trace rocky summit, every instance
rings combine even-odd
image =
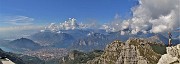
[[[178,45],[170,47],[166,47],[166,50],[167,54],[162,55],[158,63],[159,64],[180,64],[180,44],[178,44]]]
[[[137,38],[132,38],[128,40],[124,43],[118,40],[115,41],[106,46],[105,51],[100,57],[96,57],[96,58],[87,62],[87,64],[157,64],[159,59],[160,59],[161,55],[160,53],[154,51],[158,49],[156,49],[155,50],[154,45],[156,45],[155,47],[158,48],[162,47],[163,46],[165,45],[154,43],[153,41],[153,43],[149,41],[143,39]]]

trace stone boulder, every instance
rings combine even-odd
[[[179,45],[168,47],[166,47],[166,50],[167,54],[162,55],[160,59],[159,60],[158,64],[180,64],[180,44],[177,44]]]

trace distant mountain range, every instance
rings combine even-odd
[[[141,32],[137,32],[137,34],[132,34],[130,30],[128,29],[124,29],[119,31],[113,32],[109,31],[109,29],[99,29],[101,28],[92,29],[90,28],[91,26],[87,24],[82,24],[76,23],[76,19],[72,18],[69,18],[68,20],[63,23],[61,23],[58,25],[57,25],[54,23],[52,23],[44,29],[39,32],[34,34],[30,36],[29,37],[29,38],[37,43],[41,46],[53,47],[62,48],[74,49],[78,50],[87,51],[91,51],[95,49],[99,49],[102,50],[104,49],[106,45],[115,40],[120,40],[124,42],[130,38],[145,38],[152,41],[163,43],[167,45],[168,44],[168,40],[167,35],[166,35],[162,33],[153,33],[147,32],[145,33]],[[171,34],[173,34],[173,39],[172,41],[174,45],[180,43],[180,41],[179,34],[175,32]]]
[[[13,47],[16,49],[20,49],[31,50],[38,49],[42,47],[49,47],[62,48],[66,48],[70,50],[72,49],[86,51],[91,51],[95,49],[103,50],[104,49],[106,45],[115,40],[120,40],[124,42],[130,38],[145,38],[152,41],[159,42],[163,43],[167,45],[168,44],[168,40],[167,35],[166,35],[162,33],[152,33],[148,32],[144,33],[143,32],[139,32],[136,34],[132,34],[130,30],[128,29],[124,29],[119,31],[113,32],[109,31],[109,29],[102,29],[98,28],[94,29],[90,28],[91,26],[87,24],[82,24],[76,23],[76,19],[72,18],[69,19],[63,23],[61,23],[58,25],[57,25],[54,23],[52,23],[44,29],[39,31],[39,32],[29,36],[30,37],[17,39],[16,40],[6,43],[8,47]],[[179,34],[175,32],[171,34],[173,34],[173,39],[172,41],[174,45],[180,43],[180,41]],[[11,45],[8,45],[9,44]]]
[[[60,48],[64,47],[67,47],[74,39],[74,37],[72,35],[64,33],[60,33],[48,32],[41,32],[37,33],[33,35],[32,35],[30,39],[31,39],[42,46],[49,46],[62,47]],[[58,44],[62,46],[57,46]]]
[[[145,38],[152,41],[163,43],[167,45],[168,43],[168,38],[161,34],[149,33],[146,34],[142,33],[136,34],[132,34],[126,33],[122,35],[120,31],[116,32],[104,32],[103,30],[99,30],[99,32],[96,32],[92,30],[85,30],[79,29],[76,29],[72,30],[59,30],[62,32],[60,33],[49,31],[48,30],[44,32],[39,32],[35,34],[30,36],[30,40],[31,39],[42,46],[48,46],[60,48],[64,48],[80,50],[85,51],[91,51],[95,49],[99,49],[102,50],[104,49],[106,45],[115,40],[119,40],[124,41],[128,40],[130,38]],[[180,43],[180,39],[176,38],[177,39],[173,39],[173,41],[172,41],[174,45]]]

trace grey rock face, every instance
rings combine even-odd
[[[93,60],[88,61],[87,64],[155,64],[157,63],[159,58],[160,58],[160,54],[155,53],[152,49],[150,45],[147,43],[151,43],[147,41],[145,41],[142,39],[130,39],[128,40],[124,43],[121,42],[117,40],[118,41],[115,41],[112,43],[108,45],[107,46],[105,49],[105,51],[101,56],[96,58]]]
[[[178,44],[178,45],[170,47],[166,47],[167,54],[162,55],[158,63],[159,64],[180,64],[180,44]]]

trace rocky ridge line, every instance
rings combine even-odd
[[[96,58],[87,62],[87,64],[156,64],[158,61],[161,55],[155,52],[154,51],[151,46],[152,45],[154,44],[149,41],[143,39],[133,38],[135,39],[130,39],[128,40],[124,43],[120,41],[117,40],[110,44],[106,46],[105,51],[100,57],[96,57]],[[156,43],[155,45],[157,45]]]

